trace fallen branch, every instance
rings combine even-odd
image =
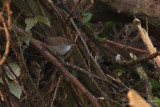
[[[149,37],[147,32],[146,31],[146,30],[141,27],[141,23],[139,19],[135,18],[133,21],[133,23],[137,26],[141,37],[145,45],[150,53],[150,54],[157,53],[156,47],[155,49]],[[158,56],[154,59],[160,69],[160,57]]]
[[[54,65],[61,71],[62,71],[62,72],[65,77],[66,81],[70,82],[71,81],[76,87],[77,85],[77,87],[88,99],[89,100],[90,100],[92,104],[96,107],[100,107],[99,103],[98,103],[96,98],[80,83],[72,74],[67,71],[69,70],[66,70],[62,63],[55,58],[55,57],[42,47],[43,46],[39,44],[39,41],[33,38],[32,38],[30,42],[30,46],[31,45],[36,49],[49,61]],[[25,35],[25,32],[16,26],[14,25],[12,25],[15,30],[19,36]]]
[[[33,37],[30,42],[30,44],[34,46],[34,48],[38,50],[44,57],[54,65],[61,71],[62,71],[62,72],[65,77],[66,81],[70,82],[70,81],[76,86],[77,86],[78,89],[81,90],[84,95],[86,95],[86,96],[91,102],[95,107],[100,107],[99,103],[98,103],[96,98],[80,83],[72,74],[68,72],[69,71],[65,69],[65,68],[60,61],[58,61],[55,57],[42,47],[43,46],[38,43],[40,42],[35,39]]]

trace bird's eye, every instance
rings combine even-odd
[[[71,43],[67,43],[67,45],[71,45]]]

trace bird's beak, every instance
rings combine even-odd
[[[75,45],[76,44],[72,44],[71,47],[74,47]]]

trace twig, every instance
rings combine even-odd
[[[56,88],[54,94],[51,104],[51,107],[53,107],[53,103],[56,97],[58,88],[59,88],[60,83],[62,79],[62,76],[60,76],[58,80]]]
[[[46,106],[46,105],[37,87],[36,86],[36,85],[33,80],[30,74],[29,73],[27,66],[24,62],[25,62],[24,59],[23,52],[21,46],[20,47],[20,53],[22,57],[23,66],[29,78],[29,79],[34,87],[37,93],[43,104],[43,106],[47,107]]]
[[[40,45],[38,41],[32,38],[30,42],[31,45],[35,47],[35,49],[39,50],[44,57],[53,64],[64,74],[66,81],[70,81],[73,82],[74,85],[83,93],[85,93],[86,97],[92,102],[93,102],[92,104],[96,107],[100,107],[100,106],[96,98],[82,85],[73,75],[69,73],[59,61],[51,54],[46,50],[44,52],[44,48]],[[15,26],[13,26],[15,30],[17,33],[18,34],[25,35],[25,32],[19,28]]]
[[[70,63],[66,62],[63,60],[60,61],[64,64],[64,65],[77,70],[83,73],[89,75],[87,76],[92,77],[98,79],[102,81],[109,82],[109,81],[98,76],[87,71],[82,68],[79,67]]]
[[[36,0],[36,2],[38,6],[39,7],[41,12],[44,17],[46,17],[46,15],[41,5],[39,0]],[[49,28],[52,35],[53,36],[55,37],[56,36],[53,30],[52,24],[51,26],[50,24]]]
[[[132,59],[126,62],[120,63],[119,64],[123,66],[128,66],[137,64],[141,62],[147,61],[156,57],[160,55],[160,53],[156,52],[157,53],[154,53],[150,55],[145,56],[137,59]]]
[[[150,53],[151,54],[156,53],[157,52],[156,47],[155,49],[149,37],[147,32],[146,31],[146,30],[141,27],[141,23],[139,19],[135,18],[133,21],[133,23],[137,26],[141,37],[145,45]],[[159,67],[160,69],[160,57],[158,56],[154,59],[155,61]]]
[[[86,63],[84,58],[76,42],[76,41],[78,37],[78,35],[76,35],[76,37],[74,41],[76,48],[82,60],[82,61],[88,72],[92,72],[91,71]],[[73,40],[73,36],[71,39]]]
[[[108,97],[108,95],[100,88],[98,84],[92,76],[91,79],[93,83],[94,84],[96,89],[101,93],[101,95],[107,99]]]
[[[95,107],[100,107],[99,103],[98,103],[96,98],[80,83],[73,75],[69,73],[59,61],[51,54],[46,50],[44,50],[44,48],[40,45],[38,41],[32,38],[30,43],[32,43],[30,44],[36,48],[34,49],[37,49],[45,58],[53,64],[61,71],[62,71],[62,72],[65,76],[66,81],[69,81],[67,82],[71,81],[75,86],[83,92],[81,93],[85,93],[86,96],[91,102]]]
[[[96,75],[89,72],[84,69],[70,63],[66,62],[63,60],[60,61],[64,64],[64,65],[77,70],[85,74],[86,74],[91,78],[95,78],[108,83],[112,85],[115,85],[112,83],[108,80],[102,78]],[[128,87],[119,81],[118,81],[114,78],[106,74],[107,77],[116,82],[122,85],[127,89],[130,89]]]
[[[82,36],[81,33],[78,28],[74,22],[72,18],[70,18],[70,20],[75,29],[78,34],[78,36],[79,36],[87,51],[87,52],[97,67],[100,72],[98,73],[102,74],[100,75],[104,77],[103,78],[107,79],[107,78],[102,70],[97,62],[94,58],[89,50],[89,49]],[[65,11],[64,12],[67,14]]]
[[[20,62],[20,68],[26,72],[24,73],[28,73],[27,74],[29,78],[29,79],[34,87],[43,104],[45,106],[46,105],[43,99],[42,98],[40,93],[39,92],[39,91],[36,86],[32,78],[29,73],[27,66],[25,63],[23,54],[21,46],[19,46],[20,52],[20,54],[17,49],[16,50],[14,45],[13,47],[14,49],[13,49],[17,57],[19,62]],[[23,36],[21,35],[25,35],[25,32],[16,26],[12,24],[13,30],[17,39],[17,41],[20,41],[19,37],[18,36],[18,35]]]
[[[24,9],[23,10],[22,9],[20,13],[18,13],[18,15],[13,22],[14,24],[16,22],[22,13],[23,13]]]
[[[8,14],[8,26],[11,31],[11,17],[12,11],[10,9],[10,2],[12,1],[8,0],[6,5]]]
[[[0,76],[4,84],[3,88],[4,86],[5,88],[3,89],[7,89],[4,91],[9,95],[10,95],[9,91],[7,90],[9,90],[7,86],[6,87],[7,84],[4,78],[2,72],[3,74],[2,67],[0,65]],[[7,97],[4,93],[4,96],[7,107],[10,107],[10,102],[7,100],[10,100],[10,96],[8,99]],[[2,87],[0,87],[1,92],[2,91]]]
[[[6,36],[5,34],[7,42],[6,43],[6,48],[3,56],[1,60],[0,61],[0,65],[1,65],[5,62],[9,52],[10,44],[10,35],[5,21],[3,17],[3,13],[0,13],[0,19],[2,22],[4,29]]]
[[[128,49],[132,50],[146,54],[148,54],[148,52],[147,51],[136,48],[130,46],[126,46],[122,44],[116,42],[106,39],[103,38],[102,40],[104,40],[106,42],[116,46],[120,48],[125,47]]]
[[[74,11],[75,11],[79,4],[81,0],[78,0],[78,1],[71,11],[69,15],[65,21],[65,27],[68,23],[68,22],[72,15]]]
[[[40,0],[47,5],[54,11],[55,11],[56,15],[57,13],[58,19],[61,21],[59,22],[64,22],[63,18],[62,17],[56,8],[52,1],[46,0]]]

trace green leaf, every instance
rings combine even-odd
[[[20,87],[20,85],[19,87],[16,83],[12,82],[8,82],[8,85],[10,92],[18,98],[20,99],[21,93],[22,95],[22,91]]]
[[[122,70],[118,70],[118,76],[120,76],[124,73],[123,72]]]
[[[21,43],[24,42],[28,45],[29,45],[29,43],[32,37],[32,34],[30,30],[28,31],[27,31],[25,35],[21,36],[20,39]]]
[[[84,19],[82,21],[83,24],[85,24],[91,20],[92,16],[92,14],[90,13],[82,13],[82,16],[84,16]]]
[[[43,16],[38,16],[36,17],[39,23],[40,22],[45,24],[49,26],[50,26],[50,23],[48,18]]]
[[[152,79],[151,82],[152,89],[160,89],[160,82],[154,79]]]
[[[9,66],[12,70],[14,72],[14,74],[13,74],[7,66],[8,73],[7,71],[6,73],[11,80],[13,80],[17,78],[13,75],[15,74],[16,76],[19,77],[21,73],[20,70],[20,68],[17,62],[9,57],[7,58],[7,62]]]
[[[39,21],[35,18],[28,18],[25,20],[26,26],[25,31],[27,32],[28,31]]]
[[[156,95],[153,99],[156,106],[156,107],[160,107],[160,100]]]
[[[29,43],[32,37],[32,34],[30,30],[32,27],[35,27],[33,26],[39,22],[43,23],[49,26],[50,26],[50,23],[48,18],[43,16],[39,16],[32,18],[28,18],[25,20],[26,26],[25,30],[27,33],[28,34],[24,35],[20,38],[22,44],[22,42],[25,42],[28,46],[29,44]]]
[[[22,93],[22,91],[19,85],[18,86],[15,82],[11,81],[13,82],[9,82],[7,78],[5,78],[6,81],[10,92],[18,98],[20,99],[20,97]],[[1,78],[0,77],[0,81],[3,85],[3,82]]]
[[[28,18],[25,20],[26,26],[25,30],[26,32],[30,30],[36,23],[37,25],[37,22],[40,22],[45,24],[49,26],[50,26],[50,23],[48,18],[43,16],[38,16],[34,18]]]

